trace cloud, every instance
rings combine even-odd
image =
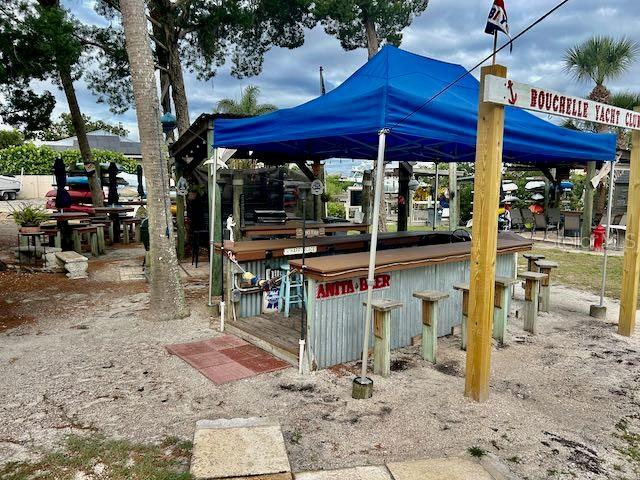
[[[259,86],[262,92],[261,100],[283,107],[291,107],[309,100],[319,95],[319,65],[324,67],[325,80],[329,89],[340,84],[366,61],[366,49],[344,52],[336,39],[326,35],[320,26],[308,31],[304,47],[293,50],[273,48],[265,57],[263,73],[257,77],[239,80],[231,77],[229,67],[223,67],[212,80],[204,82],[185,71],[186,86],[189,98],[191,120],[195,119],[200,113],[212,111],[220,99],[239,96],[242,88],[250,84]],[[499,56],[499,61],[508,67],[510,76],[524,82],[534,82],[539,86],[578,95],[587,95],[593,85],[573,81],[563,70],[563,54],[566,49],[583,41],[593,35],[625,36],[640,42],[637,26],[640,21],[640,2],[636,0],[611,0],[604,6],[601,0],[581,0],[568,3],[516,42],[513,54],[503,51]],[[428,10],[405,29],[402,47],[413,52],[470,67],[489,54],[492,43],[491,37],[483,33],[490,1],[466,0],[431,0]],[[517,34],[559,2],[559,0],[506,0],[512,35]],[[77,85],[80,104],[84,112],[94,117],[114,122],[122,122],[137,137],[135,112],[131,111],[121,116],[111,115],[106,105],[98,104],[81,80]],[[105,22],[93,10],[93,0],[63,0],[64,5],[84,22]],[[628,90],[640,92],[640,60],[625,75],[609,83],[610,90]],[[66,111],[66,100],[58,91],[56,112]]]

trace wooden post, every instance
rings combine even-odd
[[[587,173],[585,181],[584,202],[583,217],[583,221],[581,229],[581,247],[588,249],[590,246],[591,232],[593,217],[594,188],[591,182],[596,172],[596,162],[588,162],[587,167]]]
[[[457,183],[457,163],[451,162],[449,165],[449,190],[450,194],[449,199],[449,214],[450,230],[454,230],[458,228],[460,219],[459,215],[460,211],[459,206],[459,201]]]
[[[363,174],[363,190],[362,201],[363,223],[371,225],[372,221],[371,214],[371,198],[372,176],[370,170],[366,170]]]
[[[222,233],[220,225],[220,218],[222,210],[221,205],[221,194],[219,186],[213,180],[213,175],[209,174],[208,189],[209,205],[211,205],[212,198],[215,194],[215,212],[214,212],[215,221],[213,225],[213,240],[215,244],[221,242],[222,237]],[[221,255],[214,254],[212,257],[212,265],[209,266],[212,274],[211,283],[211,296],[220,296],[222,292],[222,284],[221,280],[222,268],[222,260]],[[207,158],[211,158],[214,153],[214,149],[213,144],[214,140],[213,135],[213,125],[210,124],[207,134]],[[218,168],[215,164],[209,168]]]
[[[635,329],[640,267],[640,131],[634,130],[632,134],[632,146],[630,164],[629,183],[627,205],[627,225],[624,256],[618,332],[620,335],[631,336]],[[635,111],[640,112],[640,107],[636,107]]]
[[[485,401],[488,397],[492,340],[492,323],[494,306],[496,253],[497,245],[497,212],[499,205],[499,197],[502,161],[504,123],[504,106],[483,102],[485,77],[489,74],[505,78],[508,72],[505,66],[493,65],[482,68],[480,88],[475,169],[474,198],[471,261],[467,351],[465,385],[465,395],[479,402]]]
[[[435,364],[437,355],[437,334],[438,330],[437,311],[437,305],[438,301],[450,296],[446,293],[435,291],[422,291],[413,293],[414,297],[422,300],[422,358],[425,360]]]
[[[241,229],[243,221],[241,207],[241,198],[243,191],[243,185],[244,183],[242,175],[235,173],[232,181],[233,193],[233,199],[232,214],[236,225],[233,229],[234,237],[234,241],[238,241],[242,239],[242,229]]]
[[[100,255],[105,254],[106,250],[105,238],[104,233],[104,226],[102,225],[98,225],[97,228],[97,232],[98,250]]]

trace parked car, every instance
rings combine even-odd
[[[16,200],[17,194],[21,188],[21,181],[12,176],[0,175],[0,198],[5,201],[10,200]]]

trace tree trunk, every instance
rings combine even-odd
[[[179,32],[176,28],[172,15],[174,7],[170,0],[156,0],[150,3],[150,16],[161,25],[152,25],[154,36],[164,44],[160,46],[156,41],[156,47],[159,65],[167,68],[166,72],[160,72],[168,75],[171,88],[171,96],[173,100],[175,110],[177,127],[179,135],[185,134],[190,125],[188,102],[183,76],[178,43]],[[165,107],[164,97],[161,102]]]
[[[367,39],[368,57],[369,59],[376,55],[379,50],[379,41],[374,21],[370,17],[366,16],[363,21]]]
[[[169,73],[171,80],[172,89],[171,89],[173,101],[176,113],[176,121],[179,134],[182,135],[187,132],[190,126],[189,111],[188,103],[179,53],[179,49],[176,41],[169,43],[169,53],[168,57],[169,63]]]
[[[182,286],[176,252],[170,208],[169,183],[167,169],[167,159],[159,120],[160,116],[155,77],[154,61],[149,44],[144,0],[121,0],[120,3],[127,50],[131,68],[131,73],[142,152],[142,160],[148,191],[148,208],[150,251],[150,303],[149,311],[152,319],[165,320],[187,317],[189,313]]]
[[[608,196],[607,189],[608,178],[602,180],[596,188],[595,193],[593,212],[593,217],[596,222],[600,222],[604,214],[606,204]],[[603,85],[596,85],[589,96],[590,99],[601,103],[609,104],[611,92]],[[608,126],[601,124],[595,124],[596,133],[606,133],[610,131]]]
[[[375,56],[379,49],[379,42],[374,21],[369,16],[365,15],[363,22],[366,34],[368,53],[368,58],[370,59]],[[387,232],[386,217],[386,202],[384,188],[380,197],[380,202],[378,230],[380,232]],[[375,186],[376,170],[375,165],[372,174],[372,198],[375,198]]]
[[[89,185],[92,197],[92,202],[94,207],[101,207],[105,204],[101,182],[99,165],[95,166],[93,162],[92,155],[86,131],[85,123],[78,103],[70,71],[67,67],[66,69],[60,69],[60,79],[68,104],[73,126],[77,137],[80,152],[88,178]]]

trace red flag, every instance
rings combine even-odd
[[[485,30],[485,33],[492,35],[496,34],[499,31],[505,34],[511,41],[511,37],[509,32],[509,28],[507,12],[505,7],[504,0],[494,0],[488,18]],[[510,49],[512,50],[513,46],[510,42]]]

